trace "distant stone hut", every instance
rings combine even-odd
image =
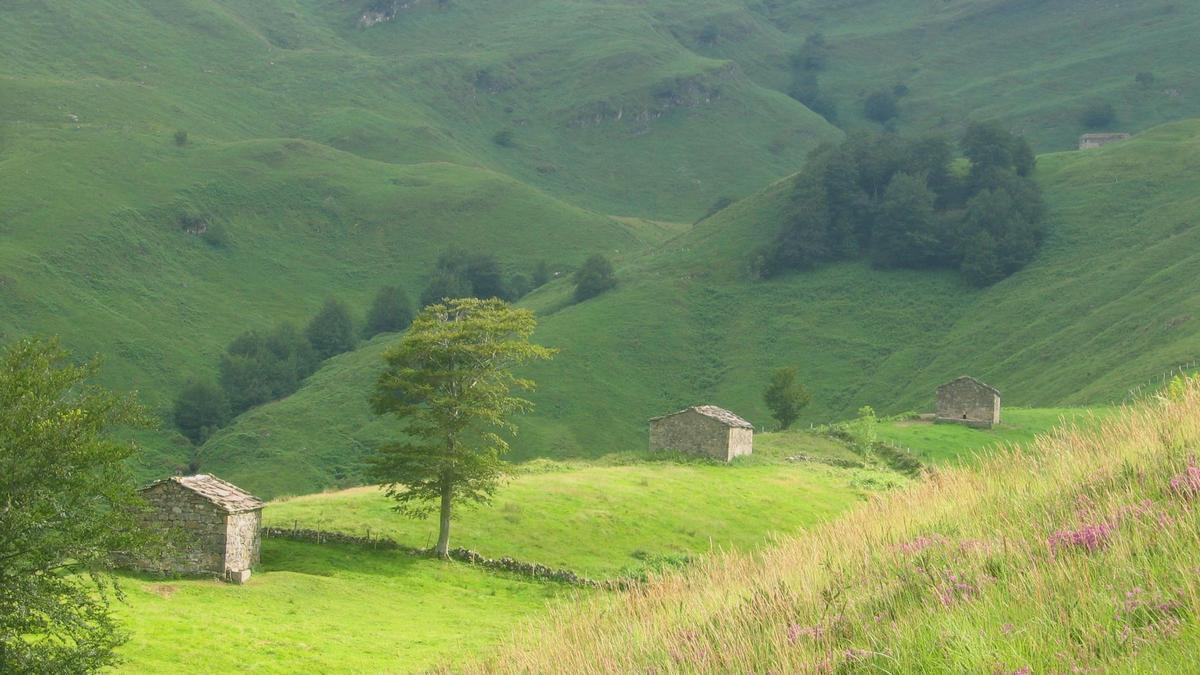
[[[675,451],[703,455],[728,462],[735,457],[751,454],[753,449],[753,425],[737,415],[720,407],[709,405],[698,405],[650,420],[650,451]]]
[[[939,423],[956,423],[978,428],[990,428],[1000,423],[1001,399],[1000,392],[995,388],[969,376],[963,376],[937,387],[937,408],[935,421]]]
[[[1128,133],[1089,133],[1081,136],[1078,149],[1083,150],[1099,148],[1109,144],[1129,139],[1132,136]]]
[[[151,518],[155,526],[167,529],[173,538],[173,553],[166,559],[146,562],[138,565],[145,568],[184,574],[214,574],[236,583],[243,583],[250,578],[251,567],[259,562],[262,501],[233,485],[207,473],[183,477],[177,476],[157,481],[142,489],[140,494],[152,507]]]

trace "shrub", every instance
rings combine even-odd
[[[868,96],[864,103],[864,115],[868,118],[881,124],[885,124],[899,115],[898,103],[895,95],[890,91],[878,91]]]
[[[811,402],[811,395],[799,381],[797,368],[782,368],[775,372],[763,394],[765,403],[771,411],[773,417],[779,422],[780,428],[785,430],[791,426],[799,416],[800,411]]]
[[[1116,118],[1116,113],[1114,108],[1110,103],[1097,101],[1091,104],[1084,109],[1080,116],[1080,121],[1086,128],[1093,129],[1103,128],[1108,126],[1115,122]]]
[[[515,138],[514,133],[510,130],[500,130],[493,134],[492,141],[495,145],[505,148],[511,148],[515,146]]]
[[[173,422],[182,434],[197,445],[202,444],[214,432],[225,425],[230,417],[229,401],[222,390],[214,384],[206,380],[193,380],[188,382],[175,399],[172,414]]]
[[[351,350],[355,347],[354,326],[348,307],[337,299],[329,298],[318,313],[314,316],[305,329],[305,334],[319,358],[323,360]]]
[[[363,334],[366,339],[385,332],[397,332],[405,329],[412,322],[413,310],[408,297],[399,286],[387,286],[379,289],[365,322]]]
[[[576,289],[574,295],[576,302],[581,302],[596,296],[616,286],[617,282],[612,264],[607,258],[599,254],[590,257],[576,273],[575,278]]]
[[[1155,75],[1150,72],[1144,71],[1136,74],[1135,78],[1135,82],[1143,88],[1149,88],[1155,83],[1156,79]]]
[[[189,141],[189,136],[187,131],[183,130],[179,130],[174,133],[174,141],[177,146],[182,147],[187,145]]]

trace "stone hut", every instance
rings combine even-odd
[[[1078,149],[1083,150],[1099,148],[1109,144],[1129,139],[1131,135],[1127,133],[1089,133],[1081,136]]]
[[[236,583],[243,583],[249,579],[252,566],[259,562],[262,501],[233,485],[207,473],[191,476],[177,476],[157,481],[142,489],[140,493],[152,508],[150,517],[154,526],[167,529],[174,545],[172,553],[165,559],[146,562],[138,566],[150,569],[186,574],[214,574]]]
[[[1001,397],[997,389],[969,376],[962,376],[937,388],[937,409],[935,421],[939,423],[956,423],[978,428],[990,428],[1000,423]]]
[[[751,455],[753,447],[753,424],[729,411],[713,405],[699,405],[650,420],[650,448],[652,452],[670,450],[707,456],[727,462],[738,456]]]

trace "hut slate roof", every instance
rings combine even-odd
[[[660,420],[690,411],[694,411],[709,418],[714,419],[730,427],[753,429],[753,425],[746,420],[728,410],[712,405],[697,405],[669,414],[650,419],[653,421]]]
[[[198,495],[229,513],[240,513],[259,509],[264,506],[264,502],[232,484],[209,474],[199,474],[191,476],[175,476],[157,481],[143,489],[149,489],[155,486],[169,482],[174,482]]]
[[[999,396],[1001,392],[996,388],[981,381],[973,377],[965,375],[963,375],[939,386],[938,389],[940,389],[954,383],[965,380],[988,390]]]

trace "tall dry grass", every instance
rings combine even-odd
[[[1123,671],[1200,672],[1200,662],[1190,655],[1197,642],[1198,578],[1200,571],[1200,469],[1188,464],[1200,444],[1200,385],[1193,381],[1169,398],[1150,398],[1104,420],[1070,426],[1038,439],[1027,447],[1005,449],[974,468],[940,471],[908,489],[877,498],[845,516],[755,554],[717,554],[686,570],[659,578],[626,593],[585,598],[524,629],[488,661],[475,666],[481,672],[777,672],[978,672],[995,673]]]

